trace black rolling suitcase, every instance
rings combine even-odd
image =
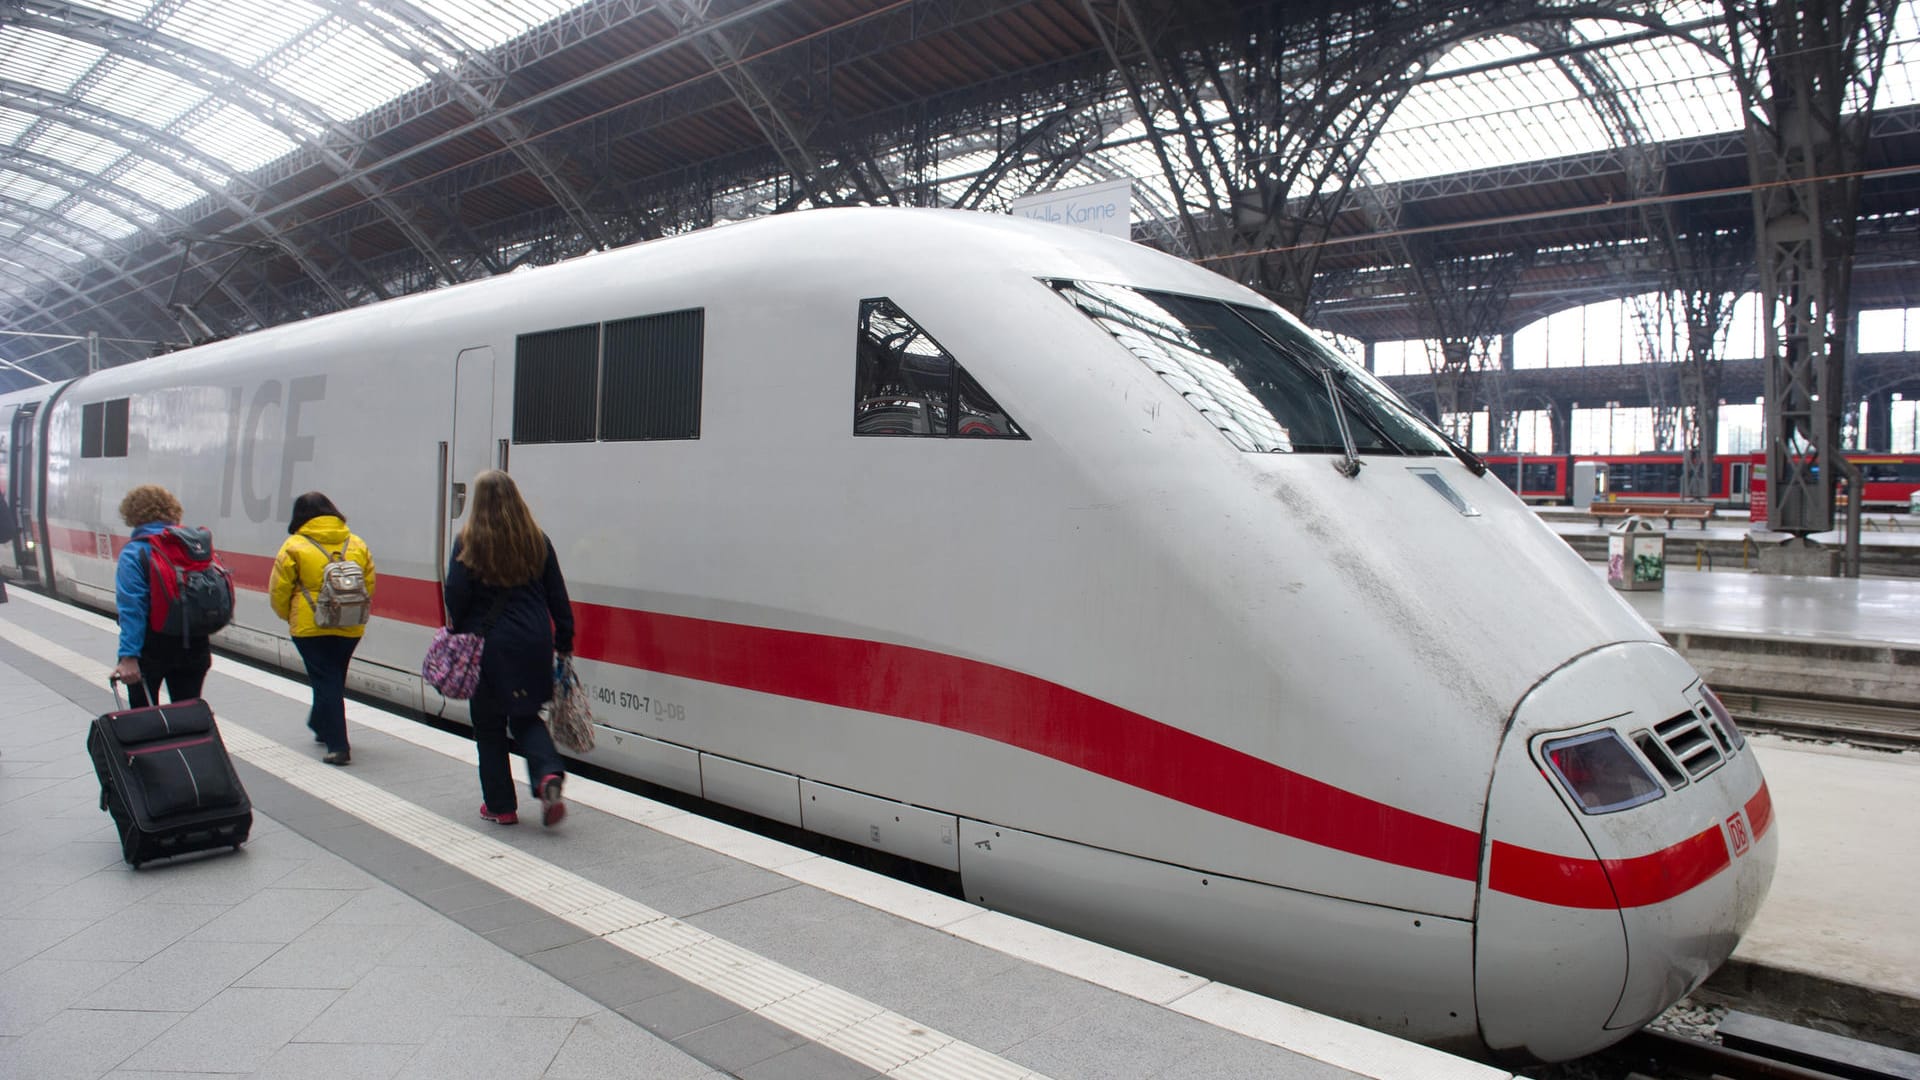
[[[252,820],[250,802],[223,743],[211,711],[204,701],[198,699],[102,714],[91,725],[87,745],[102,786],[101,807],[111,813],[119,832],[125,861],[136,869],[146,861],[221,847],[237,849],[247,840]]]

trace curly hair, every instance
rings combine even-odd
[[[183,509],[177,498],[164,487],[152,484],[143,484],[130,489],[119,504],[119,513],[124,523],[131,528],[151,523],[179,524],[183,515]]]
[[[468,520],[460,534],[462,549],[459,559],[480,581],[491,586],[505,588],[532,582],[544,572],[548,543],[512,478],[501,470],[487,470],[475,478]]]

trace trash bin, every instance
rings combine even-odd
[[[1608,583],[1621,591],[1662,589],[1664,581],[1664,532],[1637,516],[1629,516],[1608,536]]]

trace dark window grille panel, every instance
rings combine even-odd
[[[690,310],[605,323],[600,410],[600,438],[609,441],[697,439],[700,433],[703,369],[704,309]]]
[[[1683,713],[1655,726],[1655,731],[1661,741],[1691,776],[1698,777],[1720,764],[1723,759],[1722,753],[1694,712]]]
[[[1642,731],[1633,734],[1633,740],[1644,756],[1656,769],[1669,786],[1676,789],[1685,786],[1688,782],[1687,775],[1656,738],[1650,732]]]
[[[126,457],[128,453],[129,421],[129,398],[122,398],[105,401],[102,457]]]
[[[82,405],[81,440],[81,458],[97,458],[102,456],[104,437],[104,418],[105,402]]]
[[[598,382],[599,325],[592,324],[518,336],[516,348],[513,441],[522,444],[594,441],[596,434],[596,390]]]

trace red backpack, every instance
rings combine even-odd
[[[231,576],[215,555],[210,531],[203,527],[172,526],[144,538],[148,543],[149,625],[151,631],[179,637],[183,642],[210,634],[231,622],[234,604]]]

